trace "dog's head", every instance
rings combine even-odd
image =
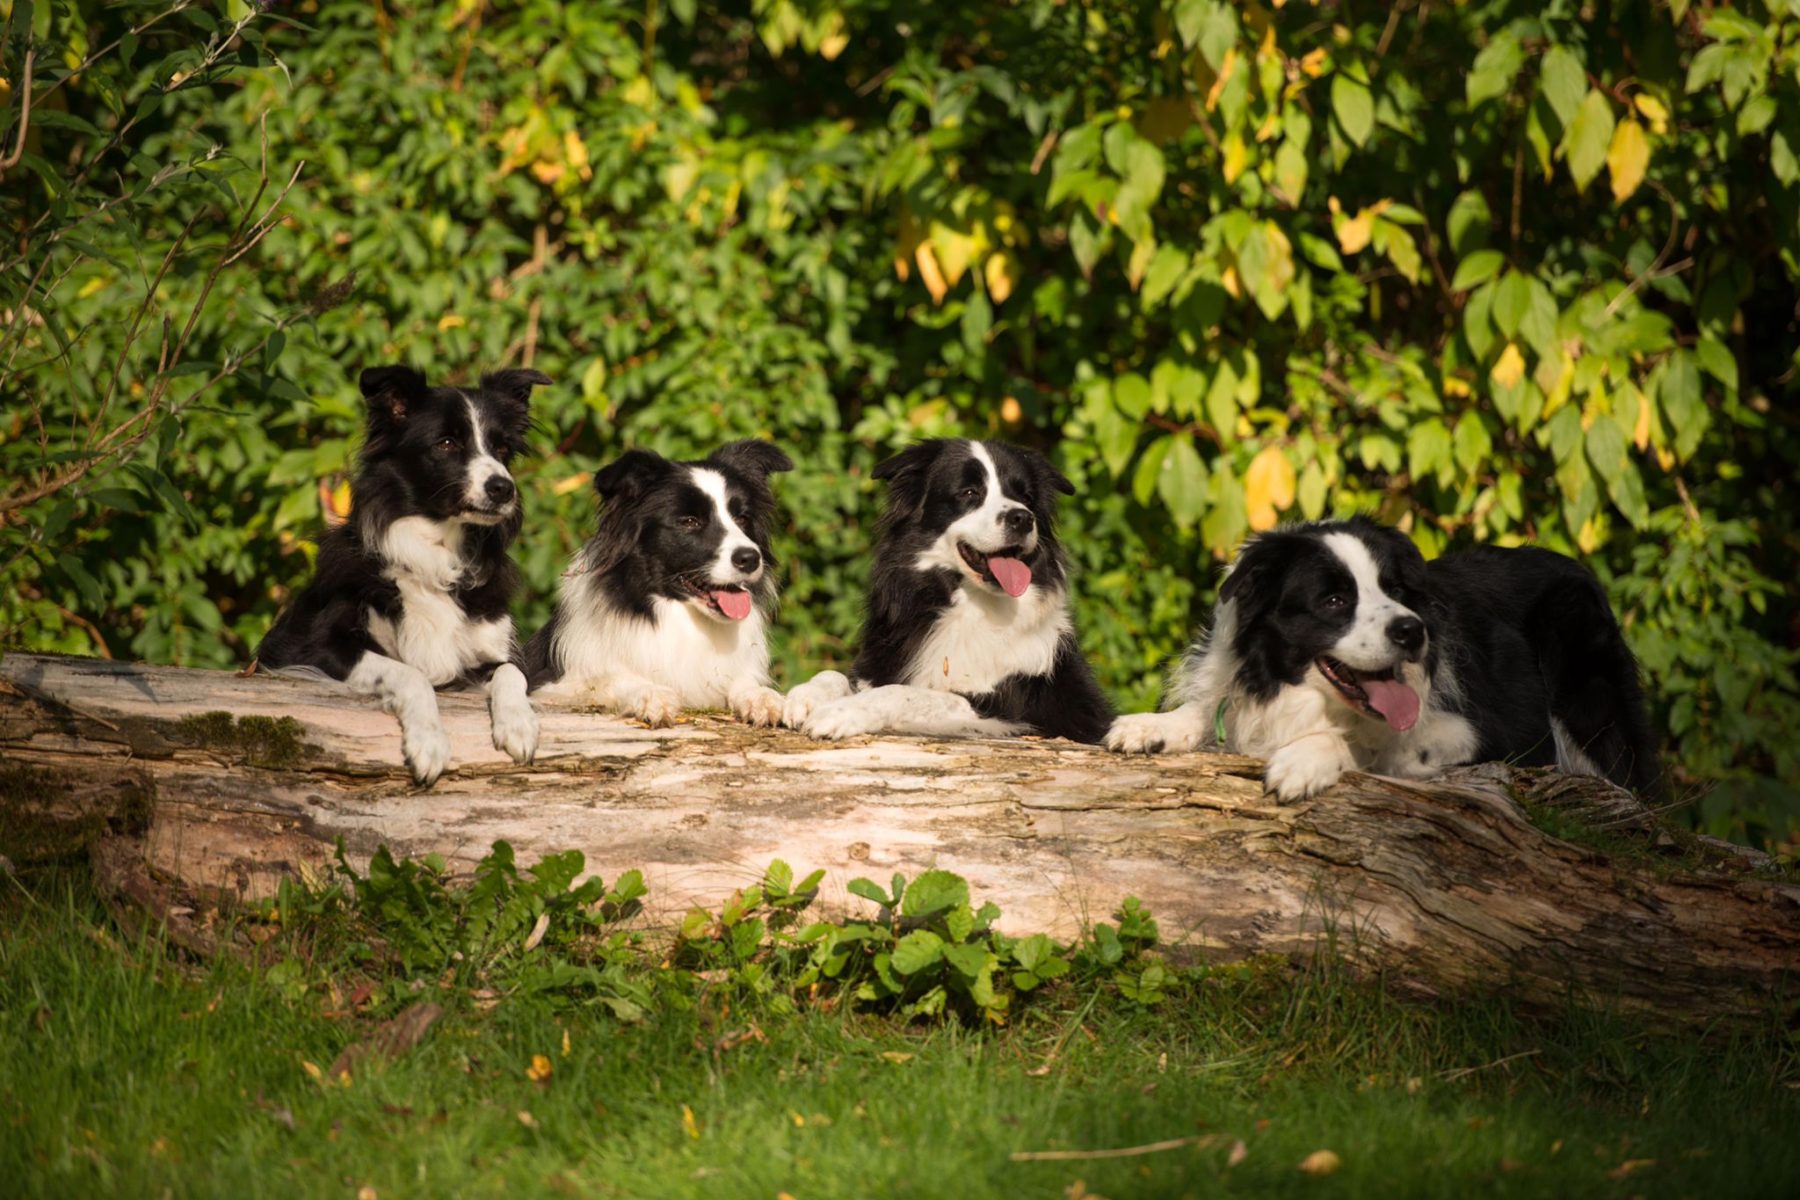
[[[365,470],[378,470],[384,479],[397,482],[405,494],[397,499],[406,511],[438,520],[459,520],[488,527],[512,521],[518,516],[518,491],[509,472],[510,459],[522,446],[528,428],[531,388],[553,382],[536,370],[504,370],[483,375],[478,388],[430,387],[421,372],[402,365],[364,369],[359,382],[367,407],[367,435],[362,455]]]
[[[1404,534],[1364,518],[1307,525],[1260,535],[1246,545],[1220,588],[1221,617],[1229,605],[1234,650],[1240,663],[1239,678],[1255,698],[1267,700],[1280,685],[1312,684],[1361,713],[1402,732],[1416,723],[1428,681],[1429,625],[1433,612],[1422,555]]]
[[[728,444],[701,461],[677,462],[645,450],[631,450],[595,474],[595,486],[602,500],[599,528],[580,567],[607,577],[609,590],[631,609],[647,613],[649,598],[660,597],[689,603],[712,618],[735,622],[750,616],[754,600],[771,598],[774,588],[768,530],[776,507],[768,476],[794,466],[786,454],[767,442],[748,440]]]
[[[915,570],[949,573],[963,583],[1018,598],[1034,585],[1053,586],[1061,581],[1062,565],[1054,536],[1054,515],[1058,494],[1073,493],[1073,486],[1046,458],[1034,451],[1000,442],[939,439],[917,444],[876,466],[873,476],[889,484],[888,503],[882,519],[883,541],[896,542]]]

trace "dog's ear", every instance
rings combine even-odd
[[[1240,607],[1258,605],[1263,591],[1278,566],[1278,560],[1285,557],[1275,539],[1265,536],[1253,538],[1243,546],[1220,586],[1218,597],[1218,603],[1240,602]]]
[[[410,407],[425,396],[428,390],[424,375],[416,369],[401,365],[365,368],[359,376],[359,386],[367,404],[371,421],[398,422],[404,420]]]
[[[770,442],[752,439],[747,439],[730,443],[717,449],[709,456],[708,461],[756,479],[764,479],[770,473],[791,471],[794,465],[789,456]]]
[[[888,483],[888,513],[895,514],[911,511],[920,508],[924,500],[926,475],[948,443],[942,439],[933,439],[918,443],[879,463],[872,471],[872,478]]]
[[[1072,495],[1076,491],[1073,483],[1046,457],[1037,451],[1023,447],[1014,447],[1026,460],[1039,483],[1065,495]]]
[[[483,389],[499,393],[523,405],[529,405],[532,387],[552,385],[553,380],[542,372],[530,369],[507,369],[483,374],[479,384]]]
[[[652,484],[665,477],[675,467],[670,461],[651,451],[632,449],[594,474],[594,486],[601,498],[607,501],[632,500],[643,494]]]

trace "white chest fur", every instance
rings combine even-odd
[[[401,611],[396,621],[371,612],[368,619],[369,633],[384,653],[421,671],[434,686],[444,686],[478,664],[508,660],[513,638],[510,617],[484,621],[471,621],[452,596],[464,565],[460,557],[462,526],[456,522],[440,522],[409,516],[393,522],[383,539],[384,575],[394,582],[400,594]]]
[[[767,629],[762,611],[754,608],[744,620],[726,623],[701,613],[692,604],[665,598],[655,599],[652,619],[646,620],[616,611],[580,578],[570,585],[589,595],[573,594],[564,600],[565,619],[556,636],[564,673],[553,691],[579,691],[611,679],[633,676],[676,691],[684,708],[727,708],[730,690],[749,681],[766,686],[768,679]]]
[[[1019,599],[958,586],[949,605],[934,616],[932,628],[912,660],[902,683],[973,696],[990,691],[1007,677],[1015,674],[1050,675],[1062,637],[1072,628],[1062,591],[1033,586]]]

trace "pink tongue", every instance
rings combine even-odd
[[[718,605],[723,614],[732,620],[743,620],[750,614],[752,607],[752,597],[747,590],[721,590],[711,592],[712,597]]]
[[[1417,721],[1420,711],[1419,697],[1410,687],[1396,680],[1390,679],[1383,680],[1363,679],[1360,683],[1367,696],[1369,705],[1382,715],[1393,729],[1404,732],[1412,728]]]
[[[1031,568],[1016,558],[995,556],[988,559],[987,564],[989,570],[1006,593],[1015,598],[1021,596],[1028,588],[1032,579]]]

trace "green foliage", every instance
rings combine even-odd
[[[1211,593],[1217,565],[1248,533],[1287,519],[1369,510],[1406,528],[1425,551],[1529,541],[1585,556],[1605,579],[1641,655],[1681,793],[1709,831],[1770,841],[1800,816],[1800,688],[1789,590],[1795,564],[1794,317],[1800,261],[1800,16],[1788,2],[1369,6],[1025,2],[944,14],[852,0],[627,10],[557,2],[378,6],[321,0],[296,11],[191,5],[132,36],[123,30],[159,10],[13,4],[6,30],[9,63],[37,47],[39,104],[0,203],[8,228],[39,230],[1,258],[0,627],[11,644],[214,665],[242,662],[307,569],[315,533],[350,461],[358,425],[357,366],[401,359],[448,378],[527,361],[560,381],[537,398],[538,433],[519,473],[528,513],[522,626],[542,620],[563,564],[592,523],[587,473],[629,443],[687,455],[742,434],[775,437],[803,464],[779,485],[793,522],[778,538],[784,594],[776,651],[784,683],[847,659],[878,494],[868,467],[909,439],[941,433],[1009,437],[1048,448],[1079,489],[1065,509],[1085,642],[1124,707],[1145,707]],[[303,160],[273,221],[262,210]]]

